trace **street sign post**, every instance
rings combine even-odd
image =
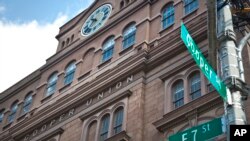
[[[169,141],[204,141],[215,137],[222,134],[224,130],[223,129],[222,118],[217,118],[213,120],[202,124],[191,128],[179,133],[173,135],[169,137]]]
[[[195,61],[202,71],[207,78],[218,92],[223,99],[225,101],[229,103],[229,104],[232,103],[231,100],[230,96],[227,96],[227,89],[223,82],[221,81],[215,72],[201,52],[197,45],[189,34],[187,29],[183,23],[181,23],[181,38],[186,46],[188,50],[191,54]]]

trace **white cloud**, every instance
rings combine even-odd
[[[34,71],[40,67],[45,64],[46,59],[55,53],[56,49],[58,43],[55,37],[58,33],[59,27],[63,25],[67,19],[67,17],[61,14],[54,22],[41,25],[35,20],[31,22],[23,24],[17,24],[10,22],[0,21],[0,92],[5,90]]]

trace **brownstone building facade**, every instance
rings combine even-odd
[[[180,38],[180,22],[184,22],[192,36],[206,57],[208,53],[206,1],[202,0],[95,0],[92,5],[61,27],[59,33],[56,37],[59,43],[55,54],[46,60],[46,64],[42,66],[35,71],[0,94],[0,141],[7,141],[138,141],[164,141],[171,135],[189,128],[222,116],[224,112],[223,101],[196,65]],[[249,84],[249,52],[249,48],[245,48],[243,53],[246,80]],[[247,119],[250,119],[250,102],[246,101],[246,107]],[[243,28],[238,31],[238,38],[250,30]],[[225,133],[213,139],[216,140],[225,140]]]

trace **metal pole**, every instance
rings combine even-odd
[[[240,78],[239,63],[239,57],[237,51],[236,42],[236,38],[233,27],[232,16],[229,5],[228,4],[222,8],[218,11],[217,32],[217,36],[219,40],[220,45],[219,50],[220,66],[221,72],[221,76],[224,81],[233,77],[238,78]],[[227,140],[229,141],[230,135],[229,125],[242,125],[246,124],[246,115],[245,115],[241,92],[231,87],[230,91],[232,99],[232,105],[225,103],[225,115],[227,123]],[[219,2],[223,3],[227,0],[222,0]],[[231,84],[227,84],[225,85],[229,85]]]

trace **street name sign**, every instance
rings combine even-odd
[[[181,23],[181,38],[197,64],[199,66],[203,73],[211,83],[218,92],[225,102],[231,103],[231,101],[230,97],[227,97],[227,89],[223,82],[220,79],[215,72],[201,52],[197,45],[192,38],[187,29],[183,23]]]
[[[202,124],[191,128],[173,135],[169,137],[169,141],[204,141],[215,137],[222,134],[224,130],[223,129],[222,118],[217,118],[213,120]]]

